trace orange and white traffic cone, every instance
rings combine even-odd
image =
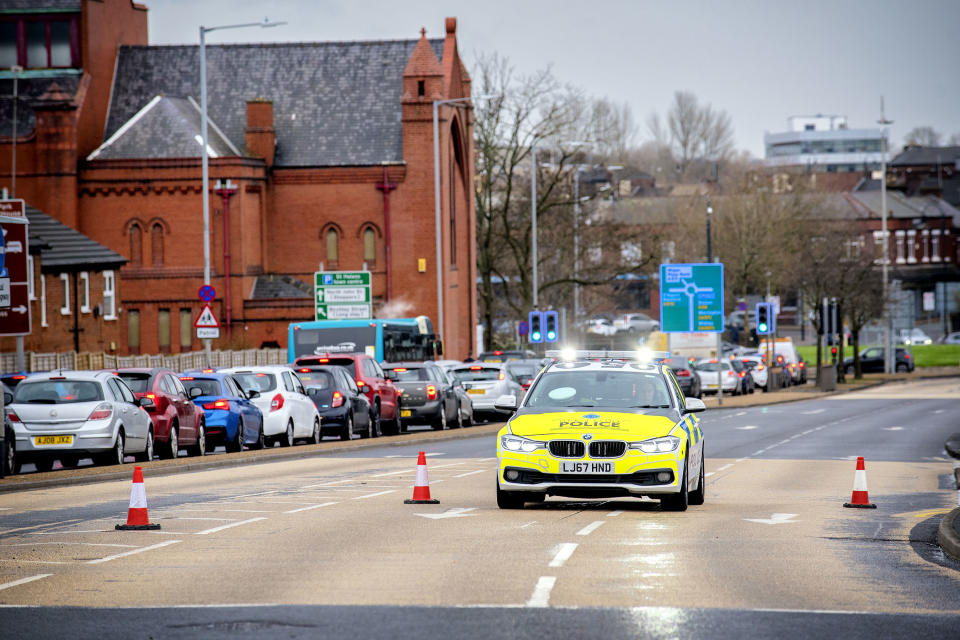
[[[119,524],[115,525],[115,529],[120,530],[157,530],[161,528],[161,524],[151,524],[149,521],[146,496],[143,480],[142,467],[137,466],[134,468],[133,479],[128,514],[128,519],[126,524]]]
[[[870,503],[868,495],[864,458],[862,456],[857,458],[857,463],[852,493],[851,502],[842,505],[848,508],[876,508],[875,504]]]
[[[418,457],[415,482],[413,494],[413,498],[404,501],[405,504],[437,504],[439,501],[430,497],[429,483],[426,464],[425,453],[421,450]]]

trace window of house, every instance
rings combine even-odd
[[[79,275],[78,293],[81,313],[90,313],[91,311],[90,301],[89,274],[88,272],[81,272]]]
[[[334,263],[338,262],[338,234],[336,230],[331,228],[326,231],[326,258],[328,262]]]
[[[375,263],[376,259],[376,234],[374,230],[368,227],[363,233],[363,251],[364,261],[371,264]]]
[[[425,94],[425,81],[423,80],[418,80],[417,85],[418,96],[422,98]]]
[[[181,352],[186,352],[190,350],[192,346],[192,312],[190,308],[181,308],[179,314],[180,342]]]
[[[905,263],[905,232],[901,230],[895,232],[896,242],[896,263]]]
[[[27,275],[28,297],[29,300],[36,300],[34,278],[34,263],[33,256],[27,255]]]
[[[128,231],[130,246],[130,264],[133,266],[142,266],[142,228],[137,224],[132,224]]]
[[[104,320],[116,320],[116,309],[115,276],[114,271],[110,270],[103,272],[104,279],[103,300],[103,316]]]
[[[907,248],[907,261],[910,263],[916,263],[916,230],[908,230],[906,242]]]
[[[931,244],[931,260],[937,262],[941,261],[940,250],[940,243],[941,229],[936,229],[932,231]]]
[[[153,266],[162,266],[164,262],[163,226],[159,223],[155,223],[151,228],[151,241],[152,263]]]
[[[140,311],[136,309],[126,311],[128,322],[128,346],[131,353],[139,353],[140,349]]]
[[[63,288],[63,303],[60,310],[61,314],[66,315],[71,315],[70,302],[70,298],[69,275],[66,273],[61,273],[60,278]]]
[[[158,309],[158,344],[160,351],[165,353],[170,351],[171,336],[170,313],[170,309]]]
[[[876,252],[876,257],[874,261],[877,264],[882,264],[883,262],[884,249],[883,232],[881,231],[874,231],[873,233]],[[887,233],[887,237],[889,240],[889,230]],[[888,263],[889,261],[889,254],[888,256]]]
[[[50,68],[80,68],[79,30],[78,25],[79,15],[53,15],[16,16],[4,19],[0,24],[0,67],[8,68],[17,64],[27,69]]]

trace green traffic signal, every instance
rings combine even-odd
[[[768,329],[768,327],[766,323],[760,323],[758,327],[759,331],[762,333],[766,332]]]
[[[531,337],[533,341],[540,341],[542,336],[540,332],[539,331],[535,331],[531,333]]]

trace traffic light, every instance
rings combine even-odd
[[[762,302],[756,304],[756,313],[757,333],[761,335],[768,335],[773,333],[774,329],[774,324],[772,310],[772,304]]]
[[[543,343],[543,333],[542,328],[543,312],[536,310],[529,312],[528,318],[529,324],[529,339],[530,343]]]
[[[554,310],[543,312],[544,324],[544,341],[552,343],[558,341],[558,312]]]

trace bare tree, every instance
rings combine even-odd
[[[904,145],[930,146],[935,147],[940,145],[943,136],[931,126],[918,126],[910,130],[906,135]]]
[[[695,95],[688,91],[675,91],[674,99],[667,113],[667,129],[680,176],[684,178],[698,177],[689,175],[692,163],[699,159],[715,166],[727,159],[733,150],[733,128],[729,114],[723,110],[716,110],[709,104],[701,104]],[[658,118],[648,121],[648,128],[654,129],[651,124],[659,126]],[[709,175],[708,170],[701,170],[702,174]]]

